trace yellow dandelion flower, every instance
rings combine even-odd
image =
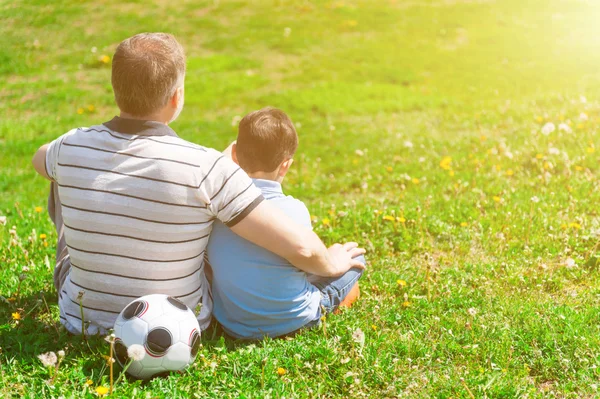
[[[44,247],[48,247],[48,242],[46,241],[44,241],[43,244]]]
[[[586,149],[587,153],[591,153],[590,154],[595,152],[595,148],[593,147],[589,147]]]
[[[538,153],[536,156],[536,159],[542,159],[543,157],[543,155]]]
[[[39,238],[43,240],[47,238],[47,235],[42,233],[42,234],[39,235]]]
[[[101,62],[105,64],[108,64],[109,63],[111,59],[110,56],[107,55],[103,55],[100,59]]]
[[[335,215],[335,211],[334,209],[330,209],[328,212],[328,213],[330,216],[334,216]]]
[[[88,105],[87,109],[89,112],[93,112],[95,109],[94,105]]]
[[[566,229],[568,228],[567,224],[563,224],[565,223],[561,224],[561,229],[565,230]]]
[[[16,312],[12,313],[12,319],[15,320],[21,320],[22,317],[21,316],[19,312]]]
[[[482,142],[487,140],[487,137],[484,135],[482,135],[481,134],[480,139]]]
[[[502,168],[502,166],[500,165],[494,165],[494,167],[496,171],[500,171]]]
[[[330,224],[330,219],[326,218],[322,219],[322,224],[325,226],[329,226]]]
[[[539,123],[543,122],[544,118],[541,116],[537,116],[536,119],[537,122]]]
[[[352,162],[353,165],[357,165],[359,164],[359,160],[357,159],[353,159]]]
[[[394,217],[389,215],[385,215],[384,217],[383,215],[383,220],[389,221],[393,221],[391,222],[395,221],[395,218]]]
[[[578,165],[576,167],[575,165],[575,170],[578,171],[582,171],[583,169],[584,168]]]
[[[84,113],[84,109],[80,107],[80,108],[77,109],[77,114],[82,115]]]
[[[402,304],[403,307],[407,308],[411,306],[411,302],[407,301],[404,301]]]
[[[577,129],[581,129],[585,126],[584,125],[583,123],[579,123],[576,125]]]
[[[375,331],[377,330],[377,326],[373,324],[374,325],[371,325],[372,330]]]
[[[445,170],[450,170],[451,168],[451,164],[452,160],[451,157],[447,156],[440,161],[440,167]]]
[[[452,170],[450,170],[449,173],[450,176],[454,176],[455,174],[456,173]]]
[[[40,206],[36,206],[34,210],[35,210],[36,213],[41,213],[43,210],[44,209]]]
[[[396,282],[398,286],[403,287],[405,287],[407,284],[408,283],[404,280],[398,279]]]
[[[101,397],[106,395],[107,393],[108,395],[109,390],[107,387],[101,386],[97,386],[95,390],[96,394]]]
[[[285,369],[281,367],[280,366],[277,370],[277,374],[280,376],[282,376],[286,374],[287,373],[286,369]]]
[[[415,183],[413,184],[418,185],[420,182],[421,181],[417,178],[412,178],[412,183]]]
[[[349,27],[356,27],[358,24],[359,23],[355,20],[348,20],[344,22],[344,26]]]
[[[85,383],[86,386],[91,386],[93,383],[93,381],[88,379]]]
[[[511,176],[515,174],[514,173],[512,169],[510,169],[505,172],[505,173],[507,176]]]
[[[398,217],[397,216],[396,221],[403,224],[406,222],[406,219],[403,217]]]
[[[568,227],[573,228],[577,230],[581,229],[581,225],[579,223],[575,222],[570,222],[572,223],[569,223]]]
[[[461,222],[461,227],[467,227],[468,225],[468,223],[466,222]]]
[[[565,120],[565,116],[564,115],[560,115],[558,119],[560,120],[558,121],[562,121],[561,122]]]
[[[385,168],[387,172],[392,172],[393,170],[394,169],[390,166],[386,166]]]
[[[501,197],[497,196],[493,196],[493,201],[499,203],[501,201]]]

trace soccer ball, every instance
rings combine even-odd
[[[200,344],[200,331],[197,319],[193,312],[183,303],[174,297],[160,294],[154,294],[141,297],[128,304],[119,315],[114,325],[115,341],[115,356],[122,368],[129,360],[127,349],[133,344],[141,345],[145,350],[145,356],[140,360],[134,360],[128,368],[127,373],[136,378],[146,380],[158,374],[170,371],[183,370],[195,360]]]

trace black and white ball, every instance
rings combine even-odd
[[[133,344],[141,345],[145,350],[145,355],[140,361],[134,360],[126,372],[135,378],[147,380],[158,374],[169,371],[182,370],[194,362],[200,345],[200,331],[197,319],[193,312],[183,303],[177,299],[166,295],[154,294],[138,298],[125,307],[116,320],[114,328],[115,338],[115,357],[122,367],[129,361],[127,350]]]

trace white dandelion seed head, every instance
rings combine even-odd
[[[57,360],[57,355],[53,352],[49,352],[38,355],[38,359],[41,361],[45,368],[46,367],[53,367],[56,365],[58,358]]]
[[[469,315],[474,316],[478,313],[477,309],[472,307],[467,310],[467,311]]]
[[[64,358],[65,356],[65,351],[63,350],[59,350],[57,353],[59,358]]]
[[[558,148],[551,147],[550,149],[549,147],[548,153],[551,155],[558,155],[560,154],[560,150],[556,149]]]
[[[542,134],[547,136],[556,130],[556,126],[552,122],[548,122],[542,127],[541,132]]]
[[[587,121],[589,119],[587,114],[584,112],[582,112],[579,117],[581,121]]]
[[[352,337],[353,341],[361,345],[364,344],[365,340],[365,335],[363,331],[359,328],[358,328],[352,333]]]
[[[404,141],[404,147],[409,148],[413,148],[414,146],[412,142],[407,140],[408,141]]]
[[[567,133],[572,133],[572,129],[571,128],[568,124],[564,123],[560,123],[558,127],[559,131],[563,131]]]
[[[576,265],[575,260],[571,258],[567,258],[565,262],[565,266],[570,269],[576,267]]]
[[[532,196],[534,197],[531,197],[531,201],[534,203],[539,203],[540,199],[536,196]]]
[[[145,350],[143,346],[135,344],[132,344],[127,350],[128,355],[132,360],[137,361],[141,361],[145,356]]]

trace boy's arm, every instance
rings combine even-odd
[[[306,272],[325,277],[338,276],[343,274],[352,267],[365,268],[364,264],[354,259],[355,257],[365,253],[364,249],[358,247],[357,243],[336,244],[327,249],[317,235],[308,228],[299,225],[293,221],[280,210],[267,201],[263,201],[242,220],[230,228],[233,232],[250,241],[286,259],[293,265]]]

